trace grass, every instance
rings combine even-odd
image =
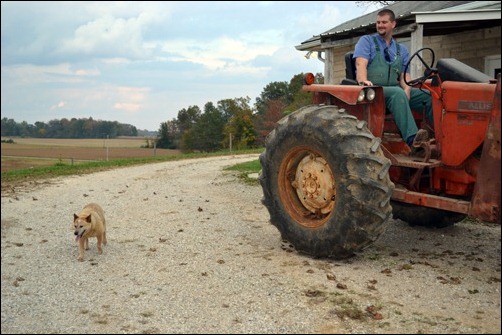
[[[330,300],[336,306],[333,312],[336,315],[341,319],[349,318],[356,320],[366,320],[367,316],[367,313],[357,306],[353,299],[345,296],[337,295]]]
[[[74,165],[68,164],[58,161],[54,165],[13,170],[1,173],[1,183],[8,182],[12,183],[31,180],[48,179],[63,176],[86,174],[118,168],[131,166],[177,160],[218,156],[223,156],[256,153],[261,153],[264,149],[250,149],[231,152],[227,151],[208,153],[195,153],[136,158],[117,159],[106,161],[95,161],[85,162]],[[261,169],[258,160],[247,163],[239,164],[235,166],[228,168],[228,170],[235,170],[240,172],[240,176],[246,181],[250,182],[251,178],[247,177],[249,173],[256,173]]]
[[[261,169],[261,165],[258,159],[256,160],[245,162],[228,167],[225,170],[237,171],[239,174],[239,178],[249,185],[256,185],[259,183],[257,179],[252,177],[252,174],[259,174]]]

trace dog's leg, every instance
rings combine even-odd
[[[102,254],[102,245],[103,235],[98,235],[97,238],[97,242],[98,254]]]
[[[89,250],[89,242],[88,237],[86,237],[84,238],[85,246],[85,250]]]
[[[85,240],[84,238],[80,238],[79,241],[79,252],[78,261],[83,261],[84,255],[85,244]]]
[[[103,217],[103,244],[105,245],[107,244],[106,231],[106,221]]]

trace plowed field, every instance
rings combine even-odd
[[[146,146],[146,139],[142,138],[92,139],[41,139],[13,138],[14,143],[1,143],[1,171],[3,172],[15,169],[52,165],[59,161],[69,164],[90,160],[109,160],[123,158],[131,158],[160,156],[178,154],[179,150],[145,148],[141,146]],[[3,141],[9,138],[2,138]]]

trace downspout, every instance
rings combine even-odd
[[[322,53],[325,51],[318,51],[317,53],[317,57],[321,62],[325,63],[325,59],[322,57]]]

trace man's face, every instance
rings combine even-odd
[[[382,36],[391,36],[392,32],[395,27],[396,23],[395,21],[391,21],[389,15],[383,15],[381,16],[377,16],[376,25],[376,29],[379,35]]]

